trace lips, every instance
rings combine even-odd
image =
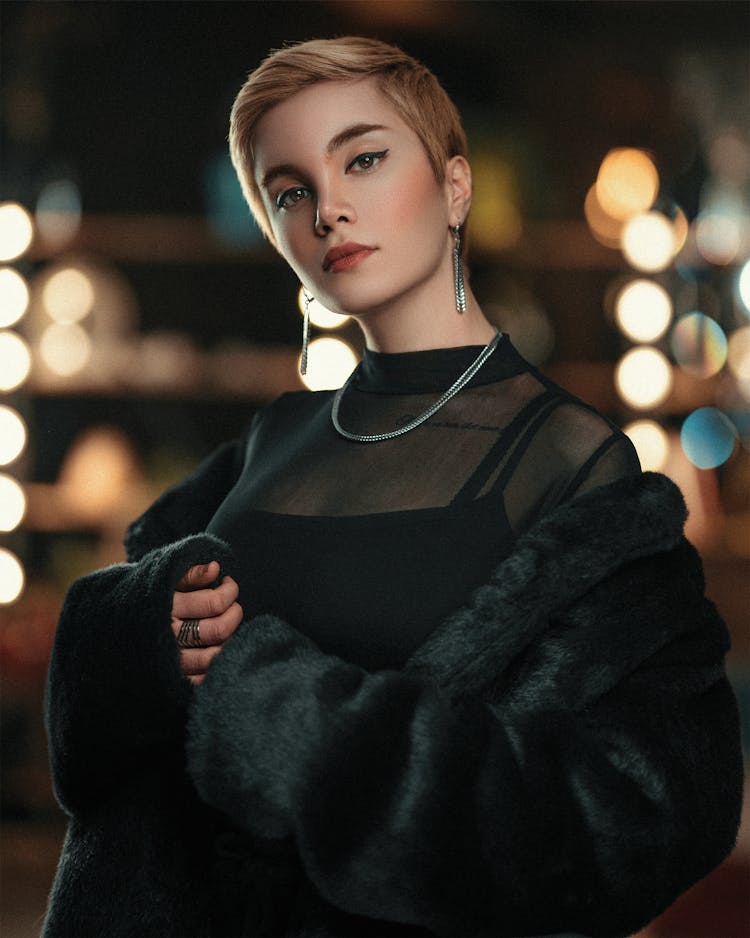
[[[323,270],[336,272],[348,269],[356,265],[377,249],[371,247],[352,242],[347,243],[333,247],[326,254],[322,263]]]

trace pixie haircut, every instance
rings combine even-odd
[[[457,109],[432,72],[419,62],[396,47],[378,40],[360,37],[343,37],[332,39],[317,39],[287,46],[270,54],[248,77],[237,96],[231,112],[229,141],[231,157],[245,197],[260,228],[269,241],[275,245],[269,219],[254,177],[254,143],[258,123],[265,113],[306,86],[325,81],[352,81],[374,78],[380,91],[408,126],[414,130],[423,145],[436,179],[443,182],[447,160],[456,155],[467,156],[467,141]]]

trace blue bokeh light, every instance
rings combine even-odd
[[[681,429],[681,444],[689,460],[699,469],[713,469],[724,463],[732,455],[738,435],[735,425],[722,411],[712,407],[704,407],[695,411],[686,418]]]

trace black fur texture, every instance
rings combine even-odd
[[[686,509],[677,488],[654,473],[606,486],[561,507],[530,530],[482,588],[429,638],[402,670],[371,673],[323,653],[309,640],[275,617],[261,616],[240,625],[195,693],[179,674],[168,609],[174,584],[189,565],[217,557],[232,571],[227,546],[199,531],[236,471],[236,457],[227,449],[183,486],[171,491],[130,529],[131,562],[92,575],[72,586],[58,629],[48,688],[48,729],[57,794],[72,818],[45,924],[45,937],[214,935],[207,867],[215,825],[235,827],[255,863],[247,901],[275,909],[243,933],[300,935],[538,935],[565,931],[593,935],[624,935],[641,927],[723,859],[733,846],[739,819],[742,777],[737,709],[722,666],[728,635],[712,604],[704,598],[700,560],[681,534]],[[295,881],[294,898],[273,899],[270,869],[281,870],[275,881]]]

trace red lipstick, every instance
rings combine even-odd
[[[377,249],[353,242],[348,242],[331,248],[326,254],[323,260],[322,265],[324,271],[339,272],[350,269],[358,264]]]

